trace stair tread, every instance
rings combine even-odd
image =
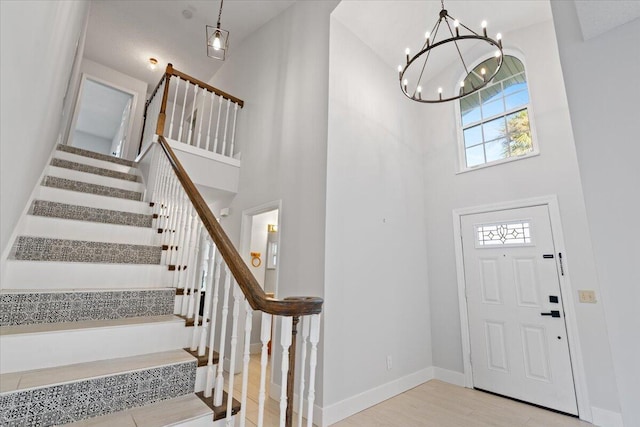
[[[59,144],[57,150],[75,154],[87,157],[110,162],[131,167],[135,167],[136,163],[133,161],[99,153],[87,150],[72,146]]]
[[[213,411],[205,403],[194,394],[186,395],[123,411],[99,417],[88,419],[66,425],[73,427],[83,427],[87,426],[98,427],[109,427],[113,426],[126,427],[160,427],[169,426],[207,416],[213,416]]]
[[[49,323],[43,323],[22,325],[10,326],[0,326],[0,336],[14,335],[19,334],[41,333],[67,331],[96,328],[126,326],[153,323],[166,322],[185,322],[182,318],[169,313],[168,315],[152,316],[143,316],[117,319],[95,320],[90,320],[71,322]]]
[[[98,175],[138,183],[140,182],[140,176],[132,173],[115,171],[110,169],[102,168],[68,160],[57,158],[53,158],[50,164],[52,166]]]
[[[76,205],[44,200],[35,200],[33,203],[29,213],[34,216],[40,217],[65,219],[106,224],[133,226],[150,228],[152,225],[152,214],[144,214],[101,208]]]
[[[109,287],[99,288],[41,288],[43,289],[35,288],[4,288],[0,290],[0,296],[3,294],[13,294],[36,293],[57,293],[80,292],[125,292],[129,291],[133,292],[138,291],[162,291],[171,289],[172,291],[175,287],[165,286],[163,287],[140,287],[114,288]]]
[[[100,377],[164,366],[184,363],[195,362],[193,356],[181,349],[121,358],[96,361],[34,370],[10,373],[0,375],[0,393],[8,393],[35,388],[43,387]]]
[[[43,180],[42,185],[44,186],[68,190],[77,192],[93,194],[110,197],[136,201],[142,201],[142,193],[138,191],[128,190],[119,188],[96,184],[48,175]]]

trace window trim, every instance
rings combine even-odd
[[[463,129],[460,104],[460,100],[456,100],[455,105],[455,117],[457,140],[457,170],[455,174],[459,174],[473,171],[538,156],[540,153],[535,123],[533,104],[533,98],[529,79],[527,71],[527,65],[521,52],[510,49],[503,49],[503,55],[512,56],[521,61],[524,67],[524,73],[527,84],[527,89],[529,96],[529,102],[514,110],[521,110],[525,108],[528,110],[529,121],[532,143],[532,151],[523,155],[505,158],[470,167],[466,166],[465,150]],[[486,56],[481,56],[471,63],[469,68],[473,69],[478,65],[486,60]],[[467,77],[467,73],[462,73],[456,81],[458,82],[463,80]],[[507,115],[508,113],[492,116],[491,119]],[[475,122],[473,125],[481,124],[490,120]]]

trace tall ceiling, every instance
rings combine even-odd
[[[206,56],[205,25],[216,25],[220,0],[201,1],[189,0],[93,0],[91,4],[85,49],[85,57],[148,83],[150,91],[159,80],[167,63],[171,62],[176,68],[204,81],[209,80],[223,63]],[[291,5],[296,0],[226,0],[224,4],[221,27],[230,31],[230,55],[242,40]],[[150,57],[158,58],[159,65],[155,71],[151,71],[148,67]],[[192,15],[189,20],[183,15]]]

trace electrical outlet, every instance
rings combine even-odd
[[[582,303],[595,303],[597,302],[596,298],[595,291],[591,290],[580,290],[578,291],[579,295],[579,302]]]
[[[387,365],[387,370],[391,370],[392,368],[392,356],[390,355],[388,355],[386,359]]]

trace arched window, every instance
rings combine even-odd
[[[515,57],[505,55],[503,65],[491,84],[479,91],[460,99],[460,118],[464,156],[463,168],[467,169],[512,158],[528,155],[534,153],[534,147],[529,119],[529,95],[524,67],[521,61]],[[496,61],[493,57],[476,66],[465,78],[465,87],[479,86],[482,82],[482,74],[492,75],[497,65]]]

